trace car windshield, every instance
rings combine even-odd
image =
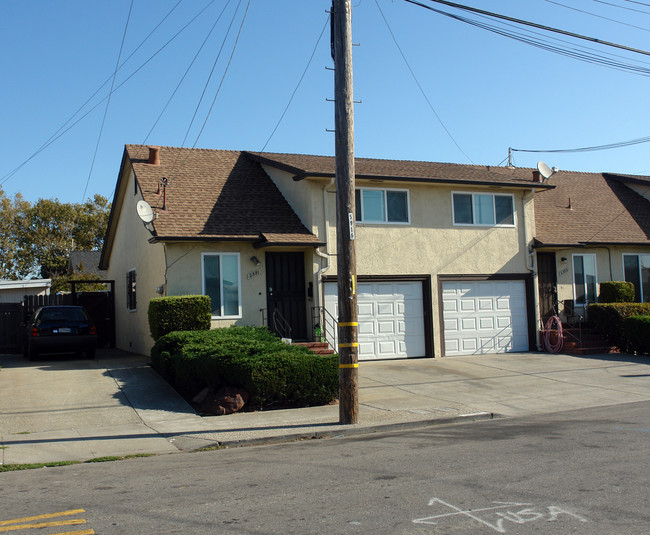
[[[40,320],[49,322],[56,321],[68,321],[83,322],[85,319],[82,309],[74,308],[59,308],[55,309],[44,309],[41,313]]]

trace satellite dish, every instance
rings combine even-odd
[[[541,161],[537,163],[537,168],[540,173],[544,179],[544,180],[548,180],[554,173],[555,171],[548,166],[545,162]]]
[[[150,205],[144,200],[140,200],[137,204],[137,213],[141,220],[146,224],[151,223],[154,219],[155,215]]]

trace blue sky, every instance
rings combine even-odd
[[[55,197],[66,202],[81,202],[97,192],[111,199],[125,143],[260,151],[334,155],[333,112],[333,78],[328,26],[315,49],[327,19],[330,0],[251,0],[234,53],[227,68],[248,0],[134,0],[120,60],[132,56],[117,73],[108,109],[103,99],[109,94],[131,1],[3,0],[0,21],[3,81],[0,85],[0,185],[9,196],[19,192],[29,201]],[[355,97],[355,154],[366,157],[503,165],[510,147],[525,149],[560,149],[603,145],[650,136],[649,77],[557,55],[448,18],[401,0],[353,0],[354,75]],[[468,0],[465,4],[637,48],[650,50],[650,2],[623,0]],[[514,165],[533,168],[539,159],[565,170],[650,174],[647,143],[614,150],[566,154],[514,154]],[[616,54],[616,59],[650,68],[650,57],[563,38],[562,47],[586,46],[592,51]],[[222,10],[223,15],[154,130],[148,135]],[[143,67],[144,63],[205,7],[203,14]],[[59,129],[101,87],[99,91],[61,133]],[[547,44],[557,37],[538,30],[537,39]],[[139,49],[135,50],[176,4],[176,8]],[[461,15],[458,10],[421,0],[434,7]],[[293,101],[270,139],[294,91]],[[418,83],[401,57],[403,53]],[[304,71],[315,48],[312,64]],[[57,138],[41,150],[54,134]]]

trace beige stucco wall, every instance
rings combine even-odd
[[[470,188],[416,183],[404,184],[392,182],[358,181],[356,186],[364,187],[409,189],[410,224],[377,224],[357,223],[355,242],[358,275],[430,275],[432,282],[432,300],[435,355],[441,355],[441,336],[436,332],[439,327],[437,274],[463,275],[512,274],[527,274],[531,272],[527,265],[527,246],[534,235],[534,210],[529,191],[479,187]],[[336,275],[336,195],[334,186],[324,179],[306,179],[296,184],[289,174],[269,168],[268,173],[307,226],[322,240],[327,236],[329,245],[320,251],[330,250],[329,261],[315,256],[313,276],[314,286],[318,288],[318,268],[330,266],[323,275]],[[459,191],[513,195],[516,216],[514,227],[454,226],[452,218],[452,191]],[[325,187],[327,202],[322,198]],[[321,295],[320,287],[315,299]]]
[[[136,203],[143,198],[140,193],[134,193],[134,177],[130,169],[127,169],[122,191],[124,196],[121,212],[117,222],[114,245],[110,255],[108,270],[108,278],[115,281],[116,337],[116,346],[127,351],[148,355],[153,342],[149,334],[148,318],[147,313],[150,299],[158,296],[155,289],[164,283],[164,256],[163,245],[147,243],[151,235],[137,215]],[[132,269],[136,269],[136,311],[128,310],[126,304],[126,273]]]

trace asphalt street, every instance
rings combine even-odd
[[[650,518],[647,508],[647,484],[650,475],[648,443],[650,428],[650,402],[641,402],[558,413],[498,419],[448,426],[433,426],[397,432],[211,451],[187,455],[179,454],[99,464],[87,464],[0,474],[0,495],[4,496],[0,531],[19,526],[77,521],[73,533],[129,534],[171,533],[304,534],[308,533],[439,534],[647,534]],[[55,534],[66,528],[55,525],[23,529],[21,533]]]

